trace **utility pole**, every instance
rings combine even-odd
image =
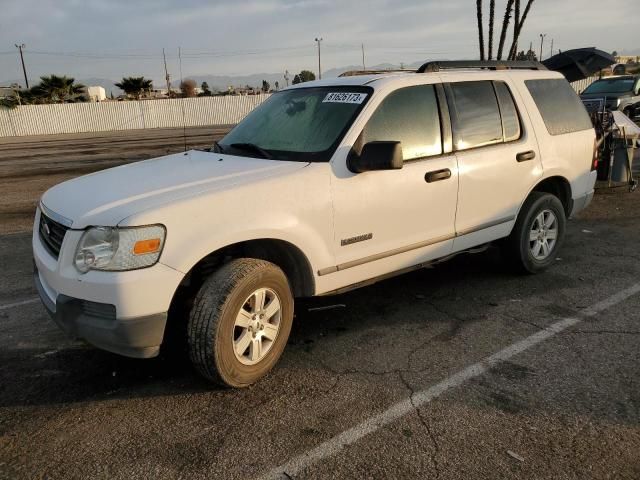
[[[552,37],[551,41],[550,56],[550,57],[553,56],[553,50],[554,40]]]
[[[316,43],[317,41],[318,51],[318,79],[321,79],[321,43],[323,40],[322,36],[319,38],[315,38]]]
[[[362,59],[363,71],[366,70],[365,61],[365,55],[364,48],[364,44],[361,44],[362,50]]]
[[[290,76],[288,70],[285,70],[284,77],[285,82],[287,87],[289,86],[289,82]]]
[[[542,34],[541,32],[540,37],[541,41],[540,46],[540,52],[539,61],[542,61],[543,53],[543,46],[544,38],[545,38],[547,34]]]
[[[163,55],[164,65],[165,75],[167,90],[167,97],[171,97],[170,80],[170,76],[167,69],[166,57],[165,53],[165,49],[163,47]]]
[[[23,72],[26,86],[26,89],[29,89],[29,85],[25,66],[23,54],[23,49],[25,48],[25,44],[23,43],[21,44],[15,44],[15,47],[19,49],[19,53],[20,55]]]

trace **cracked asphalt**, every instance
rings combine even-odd
[[[0,326],[0,479],[256,478],[357,425],[491,355],[640,282],[640,192],[600,191],[589,209],[568,223],[568,238],[552,269],[538,276],[515,276],[505,267],[497,250],[471,255],[338,296],[299,300],[289,345],[279,365],[267,378],[247,390],[224,390],[206,384],[178,356],[166,355],[150,360],[127,359],[69,340],[58,330],[37,301],[4,308],[35,297],[31,278],[30,235],[26,228],[0,236]],[[373,478],[640,479],[640,294],[636,294],[496,365],[343,448],[282,478]]]

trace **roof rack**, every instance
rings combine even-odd
[[[388,70],[359,70],[347,71],[339,75],[339,77],[359,76],[366,75],[372,75],[390,73],[396,73],[400,72],[411,73],[415,73],[417,70],[409,69],[390,69]]]
[[[475,68],[496,70],[511,69],[544,70],[548,70],[545,66],[539,62],[533,61],[489,61],[464,60],[460,61],[431,61],[424,64],[418,68],[417,73],[429,73],[436,72],[447,69],[468,69]]]

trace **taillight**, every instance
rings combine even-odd
[[[595,139],[594,142],[592,158],[591,167],[591,171],[595,171],[598,167],[599,153],[599,143],[597,139]]]

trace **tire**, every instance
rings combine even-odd
[[[292,325],[294,305],[293,295],[287,278],[280,268],[268,261],[244,258],[232,260],[218,269],[206,280],[196,295],[189,319],[187,333],[189,356],[194,367],[203,377],[217,384],[240,388],[249,386],[268,374],[278,361],[286,345]],[[279,312],[273,312],[279,305]]]
[[[511,267],[520,273],[534,274],[543,271],[554,263],[557,254],[563,244],[566,228],[566,219],[564,207],[558,198],[552,194],[541,192],[532,192],[523,205],[511,234],[506,239],[502,246],[503,253]],[[540,228],[541,222],[546,223],[551,222],[553,215],[554,221],[545,227]],[[535,234],[533,230],[538,231],[538,238],[534,240],[529,239]],[[545,241],[547,246],[546,251],[544,245]]]

